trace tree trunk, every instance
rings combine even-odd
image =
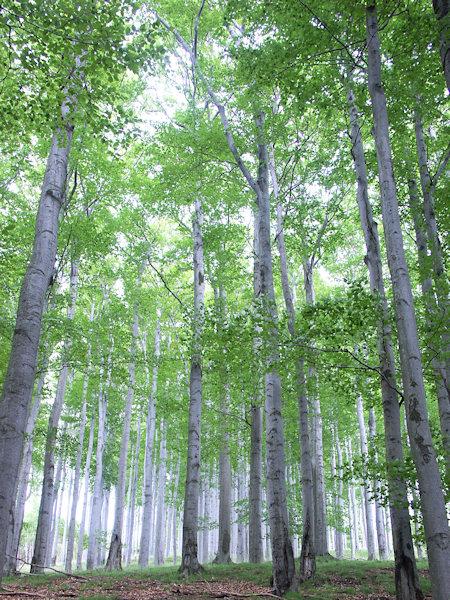
[[[256,116],[256,126],[258,130],[258,163],[257,200],[259,212],[259,254],[261,277],[261,305],[263,316],[269,328],[269,351],[266,360],[265,393],[266,431],[267,488],[269,519],[270,524],[274,590],[277,595],[282,595],[287,592],[297,589],[297,584],[292,546],[289,532],[286,496],[284,437],[281,398],[281,378],[276,368],[279,358],[277,347],[277,336],[278,318],[275,297],[273,279],[270,222],[269,164],[267,148],[264,138],[264,114]]]
[[[134,300],[132,333],[130,348],[129,377],[129,383],[126,402],[124,410],[124,419],[119,457],[118,474],[118,482],[116,488],[114,521],[108,557],[105,568],[107,571],[122,570],[122,534],[124,514],[125,488],[126,484],[127,462],[134,394],[135,376],[135,356],[138,337],[139,323],[138,298]],[[135,293],[137,297],[141,287],[141,277],[147,261],[147,254],[146,254],[138,271],[136,287]]]
[[[34,430],[38,417],[47,370],[48,359],[47,352],[47,348],[44,348],[41,369],[42,373],[37,382],[33,402],[25,431],[25,440],[24,451],[18,479],[18,487],[13,520],[11,524],[11,530],[9,534],[9,545],[7,551],[8,556],[6,563],[9,567],[5,570],[9,574],[14,574],[16,570],[20,539],[22,530],[26,497],[29,480],[32,458],[34,442]]]
[[[375,516],[377,537],[379,558],[381,560],[388,560],[388,555],[386,539],[386,533],[384,521],[383,509],[380,503],[380,485],[377,477],[375,476],[373,483],[373,488],[375,496]],[[369,409],[369,438],[372,448],[376,448],[376,443],[375,439],[376,435],[376,426],[375,411],[373,407]],[[377,453],[375,449],[374,458],[377,463]]]
[[[364,497],[366,521],[367,547],[368,553],[368,560],[376,560],[375,536],[374,527],[374,504],[372,499],[371,501],[372,491],[369,480],[367,475],[364,475]],[[356,404],[360,436],[360,444],[361,456],[363,463],[363,469],[366,470],[368,466],[368,457],[367,438],[365,426],[363,405],[361,396],[358,393]]]
[[[88,497],[89,487],[89,479],[91,460],[93,448],[95,421],[95,411],[93,410],[90,427],[88,444],[84,474],[84,488],[83,501],[82,514],[80,523],[76,566],[77,570],[81,570],[82,566],[82,560],[84,541],[84,536]]]
[[[367,7],[368,81],[374,119],[374,135],[377,154],[384,228],[388,261],[393,290],[407,419],[409,439],[419,482],[430,570],[430,578],[434,600],[446,600],[450,595],[450,536],[439,470],[429,427],[418,335],[409,274],[404,251],[398,207],[389,138],[389,127],[384,90],[382,86],[380,48],[377,17],[375,3],[371,2]]]
[[[160,353],[160,311],[157,307],[157,312],[154,339],[154,358],[152,375],[151,390],[148,399],[148,405],[146,421],[146,433],[144,463],[144,475],[142,504],[143,508],[141,533],[138,564],[142,568],[148,567],[149,557],[153,507],[153,483],[152,479],[153,463],[153,449],[155,429],[155,421],[156,399],[158,376],[158,364]]]
[[[47,289],[50,283],[54,268],[57,246],[59,215],[64,201],[68,162],[73,133],[72,117],[76,109],[76,99],[71,92],[71,80],[63,90],[64,98],[61,108],[62,114],[56,118],[62,121],[62,126],[57,128],[53,136],[46,167],[37,215],[32,255],[22,283],[18,306],[16,323],[8,365],[0,401],[0,471],[3,475],[0,479],[0,530],[7,531],[14,506],[20,462],[23,454],[24,435],[34,386],[41,328],[41,323]],[[1,536],[0,541],[0,586],[5,560],[6,536]],[[77,57],[71,77],[72,81],[82,77],[83,61]]]
[[[428,258],[427,251],[427,241],[417,193],[417,181],[409,179],[408,183],[410,206],[410,211],[413,218],[415,233],[422,292],[425,304],[425,320],[430,333],[436,329],[437,313],[431,276],[427,267]],[[449,392],[446,380],[446,366],[445,361],[439,359],[433,348],[432,364],[436,386],[438,403],[441,432],[446,460],[447,476],[450,480],[450,407]]]
[[[134,466],[132,472],[132,480],[130,502],[129,520],[128,523],[126,543],[126,566],[130,565],[133,548],[133,538],[135,514],[138,474],[139,466],[140,444],[142,410],[141,410],[138,417],[137,429],[136,442],[134,456]]]
[[[97,566],[99,537],[101,530],[101,513],[103,486],[103,456],[105,441],[105,437],[107,406],[108,400],[107,391],[110,385],[113,347],[111,346],[108,358],[108,363],[106,381],[103,387],[102,379],[103,371],[103,366],[100,366],[98,402],[98,425],[97,436],[96,459],[96,469],[93,486],[89,532],[89,538],[86,563],[86,569],[91,570]]]
[[[448,0],[433,0],[433,5],[437,20],[440,37],[440,52],[442,64],[448,90],[450,91],[450,29],[449,8],[449,4]]]
[[[164,551],[164,531],[166,519],[165,517],[166,513],[165,493],[167,454],[166,436],[165,429],[165,423],[162,419],[160,427],[159,471],[158,476],[157,507],[155,530],[154,561],[154,565],[163,565],[165,560]]]
[[[261,496],[262,492],[262,448],[263,426],[263,413],[260,404],[261,400],[259,391],[258,390],[250,408],[251,420],[250,466],[249,485],[249,563],[260,563],[264,562],[264,558],[262,534],[262,500]],[[256,301],[260,294],[259,240],[259,229],[257,211],[254,211],[254,300]],[[256,355],[261,340],[255,339],[254,345]],[[258,371],[257,378],[257,390],[260,386],[260,375]]]
[[[58,426],[63,406],[69,371],[69,354],[72,343],[72,339],[68,336],[65,341],[61,360],[62,364],[57,385],[54,402],[48,423],[45,455],[44,462],[44,474],[34,550],[31,569],[31,573],[44,573],[42,566],[46,564],[47,557],[51,548],[48,547],[54,494],[54,461]],[[70,299],[67,311],[67,318],[73,321],[75,313],[79,269],[79,258],[72,258],[70,284]]]
[[[390,510],[394,548],[395,568],[395,579],[397,600],[419,600],[423,598],[414,557],[406,487],[405,483],[398,475],[398,465],[403,465],[403,455],[400,414],[391,328],[389,321],[389,311],[385,293],[380,245],[376,222],[374,221],[368,195],[368,178],[355,98],[350,86],[347,95],[351,126],[352,152],[357,180],[357,199],[362,229],[365,240],[371,293],[377,300],[378,317],[377,322],[377,345],[381,377],[381,391],[384,417],[385,451],[390,499]]]
[[[310,437],[309,432],[308,405],[306,391],[304,369],[304,361],[300,360],[297,366],[297,387],[299,418],[299,425],[301,456],[302,500],[302,515],[303,527],[299,577],[300,583],[314,576],[316,568],[314,539],[315,535],[314,528],[314,513],[313,476]],[[292,338],[296,337],[295,312],[288,276],[287,259],[284,236],[281,204],[277,205],[277,241],[280,259],[280,266],[282,289],[288,316],[288,328]],[[273,153],[270,157],[270,168],[274,191],[275,200],[278,200],[278,184]]]
[[[197,573],[201,567],[198,561],[197,551],[198,507],[200,476],[202,389],[202,367],[201,356],[202,352],[201,337],[203,326],[204,302],[204,264],[202,227],[203,217],[201,199],[197,197],[195,203],[195,216],[193,220],[193,233],[194,249],[193,253],[194,273],[194,326],[190,376],[190,395],[188,433],[188,450],[186,472],[186,482],[184,508],[182,554],[180,573],[185,574]]]
[[[75,524],[79,493],[81,468],[86,423],[87,401],[87,393],[91,351],[91,343],[89,342],[86,356],[87,370],[84,378],[82,394],[82,401],[81,416],[79,428],[78,443],[76,460],[72,495],[70,496],[72,500],[70,516],[67,550],[65,561],[65,570],[71,573],[75,538]],[[94,316],[94,304],[92,304],[90,319],[91,323]],[[89,332],[89,338],[92,333],[91,328]]]

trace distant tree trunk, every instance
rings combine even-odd
[[[44,573],[42,566],[46,564],[47,557],[49,553],[49,540],[54,494],[54,460],[57,438],[58,426],[63,406],[69,371],[69,355],[72,344],[71,336],[67,336],[65,341],[61,359],[61,367],[54,402],[48,423],[44,465],[44,474],[34,550],[31,569],[31,573]],[[75,313],[79,268],[79,258],[72,258],[70,284],[70,298],[67,310],[67,318],[73,321]]]
[[[276,368],[279,358],[277,347],[278,316],[275,301],[273,278],[270,224],[269,159],[264,135],[264,117],[262,113],[256,117],[256,125],[258,132],[258,162],[257,201],[259,213],[259,255],[261,275],[261,295],[262,311],[270,331],[269,354],[266,358],[265,390],[267,485],[268,505],[271,539],[274,589],[277,595],[282,595],[289,591],[297,589],[297,583],[293,553],[289,532],[286,495],[284,437],[281,398],[281,378]]]
[[[93,486],[89,532],[89,538],[86,563],[86,569],[90,570],[97,567],[99,539],[98,539],[101,529],[101,513],[103,486],[103,456],[105,441],[106,420],[108,399],[107,391],[110,385],[113,347],[111,341],[111,346],[109,351],[106,381],[104,385],[102,380],[103,370],[103,365],[100,367],[98,401],[98,423],[97,436],[96,459],[96,469]]]
[[[444,73],[448,90],[450,91],[450,29],[449,6],[448,0],[433,0],[433,5],[437,20],[440,37],[440,54]]]
[[[213,563],[224,564],[231,562],[230,550],[231,534],[231,468],[228,421],[229,417],[229,392],[227,384],[227,375],[226,368],[221,367],[221,392],[224,396],[220,406],[220,411],[221,447],[219,455],[219,535],[217,553]],[[216,308],[218,315],[219,327],[222,320],[225,308],[224,303],[227,300],[223,289],[215,290]]]
[[[384,228],[389,269],[392,283],[402,371],[409,439],[419,483],[430,570],[430,578],[434,600],[446,600],[450,595],[450,536],[440,475],[429,426],[417,328],[409,273],[404,251],[390,148],[388,120],[385,93],[382,85],[380,47],[377,16],[375,3],[371,1],[367,8],[368,82],[374,120],[374,135],[377,154]]]
[[[173,560],[173,564],[176,565],[177,563],[177,531],[178,515],[177,502],[179,481],[180,469],[180,460],[178,459],[175,479],[173,499],[173,521],[172,532]]]
[[[203,494],[204,498],[203,507],[203,529],[201,538],[202,540],[202,546],[201,559],[203,563],[209,562],[209,543],[210,533],[209,529],[210,519],[210,513],[211,507],[210,502],[210,498],[209,477],[205,477]]]
[[[372,490],[366,474],[364,477],[364,495],[366,522],[368,560],[376,560],[375,536],[374,527],[374,504],[372,498]],[[356,404],[360,436],[360,443],[361,457],[363,461],[363,468],[367,468],[368,457],[367,438],[364,417],[363,405],[361,396],[358,393]]]
[[[84,378],[81,403],[82,403],[80,424],[79,429],[77,453],[76,459],[72,494],[68,497],[72,499],[70,515],[69,530],[68,534],[67,551],[65,561],[65,570],[71,573],[75,538],[75,524],[79,493],[83,448],[86,423],[87,401],[87,393],[91,351],[91,343],[89,342],[86,356],[87,370]],[[92,323],[94,316],[94,304],[92,304],[90,319]],[[89,332],[89,336],[92,334],[92,328]]]
[[[251,422],[250,464],[249,485],[249,563],[260,563],[264,562],[264,558],[262,534],[262,496],[262,448],[263,426],[263,413],[260,404],[261,400],[258,391],[250,410]],[[259,240],[259,229],[257,211],[254,211],[254,272],[253,276],[254,288],[254,301],[258,298],[260,294]],[[259,341],[255,339],[255,353],[257,352]],[[260,376],[258,372],[258,380],[257,384],[258,390]]]
[[[316,568],[314,538],[314,509],[313,486],[313,476],[311,450],[309,431],[308,406],[306,391],[304,369],[304,361],[300,359],[297,363],[297,390],[299,413],[299,425],[301,456],[302,498],[302,515],[303,527],[299,579],[301,583],[314,575]],[[288,276],[287,258],[284,235],[281,204],[277,206],[277,241],[280,260],[280,270],[283,295],[288,315],[288,329],[292,338],[296,337],[295,312]],[[270,155],[270,168],[275,200],[278,200],[278,185],[273,154]]]
[[[357,180],[357,199],[362,229],[365,240],[371,293],[377,300],[378,317],[377,322],[377,345],[381,377],[381,389],[383,408],[387,472],[390,497],[390,510],[394,548],[396,593],[398,600],[421,600],[423,596],[420,585],[414,556],[406,487],[404,480],[398,476],[398,466],[403,464],[403,455],[400,414],[391,328],[389,320],[389,311],[385,293],[381,252],[376,222],[374,220],[368,194],[368,179],[357,109],[353,92],[350,85],[347,90],[347,97],[351,126],[352,152]]]
[[[198,516],[198,506],[200,475],[202,388],[202,367],[201,356],[202,352],[201,337],[203,326],[204,302],[204,264],[202,226],[203,219],[201,198],[197,197],[195,203],[195,216],[193,220],[193,232],[194,250],[193,254],[194,270],[194,326],[190,376],[190,394],[188,436],[188,450],[186,472],[186,482],[184,508],[182,554],[180,573],[185,574],[197,573],[201,567],[198,561],[197,550]]]
[[[165,488],[166,487],[167,459],[166,429],[164,419],[162,419],[160,427],[160,438],[159,461],[158,483],[157,500],[157,507],[155,529],[154,564],[157,565],[163,565],[165,560],[164,551],[164,536],[166,517]]]
[[[108,556],[105,568],[107,571],[122,570],[122,536],[127,466],[127,462],[134,394],[135,376],[135,355],[138,338],[139,322],[138,298],[136,297],[134,301],[133,314],[133,320],[130,350],[129,373],[129,382],[126,402],[124,410],[124,418],[119,456],[118,473],[118,482],[116,488],[114,522]],[[148,259],[146,254],[140,266],[138,272],[135,292],[137,297],[141,287],[141,278]]]
[[[314,519],[315,551],[318,556],[328,555],[326,511],[326,499],[325,476],[323,449],[323,441],[322,420],[320,400],[317,392],[316,385],[314,385],[314,390],[310,393],[309,402],[311,408],[310,412],[312,447],[313,458],[312,463],[314,503]],[[315,305],[315,294],[313,278],[314,257],[305,260],[303,265],[305,297],[308,304]],[[308,368],[308,380],[315,383],[317,378],[316,368],[311,364]]]
[[[380,560],[388,560],[388,555],[386,539],[386,534],[383,511],[379,501],[380,485],[377,477],[375,477],[373,483],[373,488],[375,495],[375,511],[376,527],[378,547],[379,557]],[[369,409],[369,438],[372,448],[376,448],[375,442],[376,432],[376,426],[375,411],[373,407]],[[375,460],[378,461],[376,450],[375,452]]]
[[[75,66],[63,91],[64,97],[61,107],[61,114],[55,119],[63,124],[57,127],[52,140],[42,187],[35,228],[35,234],[32,254],[22,283],[18,306],[16,323],[7,370],[0,400],[0,471],[2,475],[0,479],[0,530],[7,532],[12,513],[17,489],[17,478],[23,453],[24,435],[34,387],[42,319],[47,289],[51,281],[56,255],[60,211],[64,203],[68,161],[73,134],[73,116],[77,107],[74,81],[82,79],[83,58],[75,58]],[[0,587],[4,567],[7,536],[0,536]]]
[[[142,408],[138,417],[136,441],[134,452],[134,463],[132,471],[132,476],[130,500],[130,507],[129,511],[126,544],[126,566],[130,565],[133,548],[133,538],[135,515],[138,476],[140,447],[141,431]]]
[[[153,463],[153,449],[155,429],[155,421],[156,399],[158,376],[158,364],[160,353],[160,311],[157,307],[157,312],[154,339],[153,368],[152,372],[151,391],[148,397],[148,405],[146,421],[146,433],[144,463],[144,476],[142,505],[143,507],[141,533],[138,564],[140,568],[145,568],[148,566],[150,549],[150,542],[152,522],[153,504],[153,483],[152,479]]]
[[[88,444],[84,474],[84,488],[82,513],[79,530],[79,534],[76,565],[77,570],[81,570],[82,566],[82,561],[84,541],[85,524],[86,520],[87,507],[89,487],[89,481],[90,469],[93,447],[95,423],[95,410],[93,410],[90,427]]]

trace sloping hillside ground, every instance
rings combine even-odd
[[[71,598],[82,600],[205,600],[217,598],[233,599],[244,598],[278,598],[270,592],[271,563],[260,565],[209,565],[202,575],[187,579],[180,578],[175,567],[153,568],[146,570],[126,570],[122,572],[108,573],[100,571],[78,573],[79,579],[58,574],[51,574],[43,576],[32,576],[22,575],[5,579],[0,598],[13,597],[18,600],[33,598],[44,598],[48,600]],[[287,598],[307,600],[395,600],[394,573],[393,562],[341,561],[332,559],[319,561],[315,579],[299,585],[299,593],[288,594]],[[422,561],[419,565],[423,591],[427,600],[432,600],[426,564]]]

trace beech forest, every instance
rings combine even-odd
[[[450,217],[450,18],[448,0],[1,0],[0,13],[0,596],[91,599],[238,598],[449,600],[450,596],[450,355],[448,260]]]

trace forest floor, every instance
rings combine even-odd
[[[40,576],[20,576],[4,578],[3,588],[0,592],[0,600],[10,597],[19,600],[29,600],[33,598],[44,598],[48,600],[74,599],[79,600],[209,600],[225,598],[229,600],[246,599],[261,600],[275,598],[270,587],[271,563],[259,565],[240,564],[222,565],[208,565],[207,570],[200,576],[184,579],[179,576],[175,567],[150,568],[146,570],[127,569],[121,572],[107,573],[101,571],[89,572],[77,572],[78,578],[55,574]],[[328,559],[318,561],[316,578],[300,585],[298,593],[288,593],[287,598],[291,600],[395,600],[394,571],[392,562],[372,562]],[[422,561],[419,565],[422,587],[427,600],[432,600],[426,564]]]

